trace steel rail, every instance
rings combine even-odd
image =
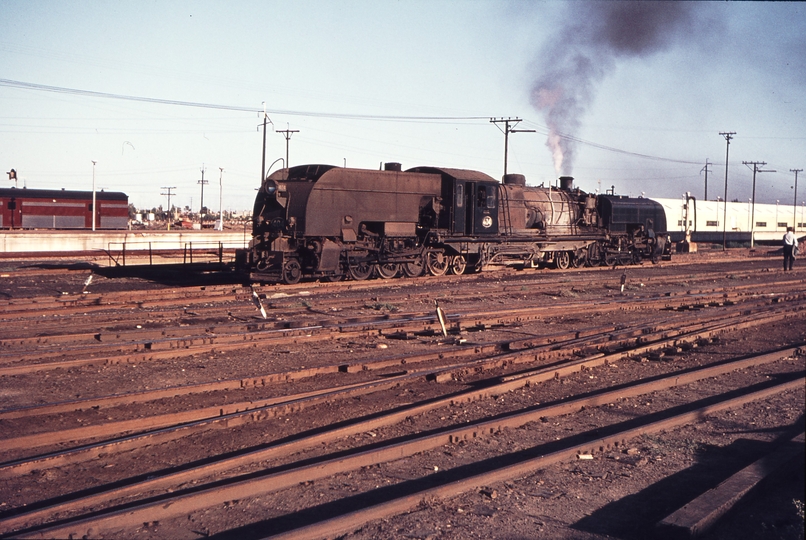
[[[165,520],[232,500],[262,495],[280,490],[304,481],[311,481],[367,466],[405,457],[459,441],[472,439],[548,417],[571,413],[581,409],[684,384],[754,365],[775,361],[791,353],[792,349],[756,357],[663,375],[654,380],[634,383],[553,404],[542,405],[487,420],[481,420],[455,428],[411,438],[402,442],[393,442],[368,450],[358,449],[349,457],[325,458],[312,464],[246,479],[222,483],[188,493],[177,493],[118,510],[111,508],[93,517],[40,530],[39,534],[68,535],[81,536],[91,530],[97,535],[148,522]],[[645,433],[670,428],[685,422],[700,420],[702,415],[802,386],[804,372],[799,372],[794,380],[777,383],[747,395],[732,398],[702,407],[692,412],[612,434],[605,438],[594,436],[580,444],[578,435],[567,438],[577,443],[549,455],[556,461],[569,458],[579,453],[601,451],[610,446],[623,444],[626,439]],[[3,531],[17,530],[59,512],[61,516],[77,507],[48,507],[1,521]],[[474,476],[459,482],[464,487],[469,480],[476,486],[527,474],[533,467],[520,464]],[[99,494],[76,504],[84,507],[125,494],[120,492],[116,496],[108,492],[103,500]],[[126,493],[143,492],[165,486],[139,484],[125,487]],[[329,534],[334,534],[333,523],[325,525]],[[174,479],[178,482],[188,482],[188,477]],[[604,429],[599,428],[592,433],[597,434]],[[256,460],[265,461],[264,454]]]
[[[109,448],[120,451],[154,443],[183,437],[220,423],[230,426],[273,418],[280,414],[317,404],[323,395],[332,398],[369,392],[423,375],[437,381],[447,373],[453,378],[465,373],[531,361],[557,360],[559,354],[534,354],[530,349],[497,355],[490,359],[475,361],[470,367],[465,362],[446,368],[431,368],[411,371],[399,379],[357,384],[353,387],[327,389],[304,398],[294,399],[273,398],[211,407],[132,420],[125,420],[64,430],[43,432],[0,441],[6,449],[33,448],[84,439],[106,437],[127,432],[142,432],[137,434],[70,449],[52,454],[18,460],[0,465],[0,476],[18,475],[37,467],[53,466],[63,463],[85,460]],[[778,320],[787,314],[773,314],[748,322],[741,319],[704,327],[700,323],[697,330],[681,329],[672,336],[664,335],[664,340],[647,345],[639,338],[633,347],[611,354],[597,354],[580,359],[565,360],[548,366],[501,378],[504,384],[517,380],[521,384],[548,380],[623,358],[669,346],[670,341],[676,346],[685,341],[692,341],[734,329],[739,329]],[[291,411],[285,409],[293,403]],[[579,352],[575,349],[565,354]]]
[[[159,300],[149,299],[132,299],[132,291],[56,297],[36,297],[24,303],[19,300],[11,300],[0,303],[5,309],[0,312],[0,319],[18,317],[26,311],[33,311],[38,317],[43,309],[72,308],[64,314],[92,311],[105,311],[111,309],[135,308],[139,309],[170,306],[179,304],[186,305],[190,299],[199,303],[221,300],[246,304],[251,298],[252,290],[262,290],[258,287],[234,289],[230,284],[217,289],[213,286],[199,286],[186,289],[170,289],[161,291]],[[527,279],[517,283],[498,284],[480,283],[475,285],[473,294],[453,293],[450,297],[459,299],[476,297],[480,288],[485,292],[515,292],[527,286],[531,294],[549,291],[560,285],[570,285],[574,288],[582,288],[602,284],[599,276],[570,283],[567,277],[555,280],[537,279]],[[336,284],[304,284],[296,286],[275,287],[271,289],[279,298],[266,298],[267,300],[294,301],[300,298],[310,298],[315,295],[307,291],[293,292],[297,289],[314,289],[316,295],[324,295],[339,291],[340,284]],[[658,284],[676,282],[679,278],[670,277],[642,276],[642,280]],[[725,276],[725,272],[709,272],[697,276],[697,281],[707,281]],[[758,275],[762,278],[763,270],[740,270],[731,273],[732,277]],[[789,278],[766,283],[770,285],[802,284],[804,279]],[[361,289],[389,288],[390,283],[382,281],[372,285],[365,285]],[[390,299],[409,300],[413,294],[404,292]],[[341,300],[331,299],[324,304],[341,305]],[[404,282],[407,287],[423,284]],[[747,287],[755,284],[744,284],[735,287]],[[395,282],[396,288],[402,288]],[[294,290],[288,292],[289,287]]]
[[[642,435],[673,429],[685,424],[701,422],[704,416],[767,398],[775,394],[803,387],[803,377],[797,379],[735,397],[704,405],[695,409],[640,425],[612,432],[602,437],[599,429],[586,433],[588,440],[580,441],[580,436],[567,438],[565,447],[539,456],[525,458],[521,461],[477,474],[469,473],[459,480],[447,481],[438,486],[419,490],[415,493],[290,531],[268,537],[274,540],[311,540],[349,533],[370,521],[386,518],[414,508],[424,499],[445,499],[459,495],[480,485],[489,485],[525,476],[537,470],[582,454],[599,452],[624,445],[626,441]],[[84,526],[56,528],[52,531],[82,530]],[[430,479],[433,485],[435,473]],[[449,470],[444,476],[450,478]],[[121,527],[113,525],[117,530]]]
[[[53,431],[45,431],[0,441],[6,450],[38,447],[88,439],[95,439],[127,433],[141,432],[189,423],[215,419],[228,422],[232,415],[242,412],[259,410],[276,404],[294,400],[287,398],[268,398],[206,407],[199,409],[166,414],[133,420],[122,420]],[[523,347],[513,347],[514,341],[503,348],[500,343],[488,346],[483,350],[476,348],[468,352],[494,355],[479,360],[441,368],[429,368],[425,370],[409,370],[408,376],[424,373],[428,377],[438,381],[459,376],[464,373],[505,366],[512,363],[523,363],[526,359],[542,362],[575,354],[581,351],[580,345],[603,340],[600,335],[592,334],[579,338],[577,333],[563,336],[565,340],[561,341],[550,339],[538,340],[530,339],[519,342]],[[635,347],[628,354],[640,354],[647,351],[667,347],[670,331],[651,327],[652,333],[647,332],[648,328],[645,326],[619,330],[616,335],[610,334],[605,336],[610,346]],[[704,329],[709,332],[709,336],[737,322],[720,318],[718,325],[707,328],[702,321],[684,325],[676,324],[673,338],[675,347],[682,340],[690,340],[702,338]],[[384,367],[391,365],[408,365],[443,357],[444,352],[383,362]],[[316,374],[333,373],[340,371],[351,371],[343,366],[328,366],[324,368],[305,370],[310,377],[312,371]],[[171,394],[170,390],[144,393],[140,398],[162,396]],[[755,324],[776,320],[779,315],[756,318]],[[1,418],[19,417],[22,411],[7,411]],[[542,345],[544,350],[548,344],[554,350],[532,353]],[[83,406],[97,406],[98,401],[85,400]],[[291,377],[287,374],[272,379],[287,381]],[[39,413],[45,407],[36,407],[26,412]],[[515,352],[494,354],[502,350],[515,348]],[[361,369],[371,368],[363,362]],[[235,381],[229,381],[228,387],[233,387]],[[685,337],[692,332],[696,332],[693,337]],[[262,384],[266,384],[266,378],[261,378]],[[508,378],[526,376],[519,374]],[[565,362],[573,366],[575,361]],[[223,383],[215,383],[219,389]],[[330,392],[336,389],[329,389],[321,392]],[[640,347],[641,343],[652,343]],[[243,386],[243,379],[238,383]]]
[[[336,339],[354,336],[346,331],[351,329],[355,332],[377,331],[384,327],[403,328],[408,324],[410,329],[436,330],[437,320],[435,314],[423,313],[404,318],[380,317],[372,325],[363,322],[349,323],[333,323],[304,328],[260,330],[245,334],[241,333],[170,338],[136,343],[135,348],[148,350],[145,354],[136,353],[120,357],[104,356],[64,359],[65,350],[33,353],[27,356],[0,354],[0,360],[7,356],[15,364],[0,367],[0,375],[14,375],[53,369],[74,367],[83,365],[137,362],[194,355],[212,350],[232,350],[253,348],[258,340],[277,336],[298,343],[306,339],[321,340],[317,333],[325,333]],[[449,315],[448,319],[452,322],[468,319],[476,324],[505,324],[509,322],[524,322],[540,318],[548,308],[544,306]],[[581,312],[613,309],[609,304],[587,305],[567,306],[564,313],[570,314],[576,309]],[[640,310],[660,306],[681,305],[661,297],[641,302]],[[806,298],[806,293],[776,296],[765,295],[756,301],[795,300]],[[61,360],[32,363],[25,363],[26,357],[39,359],[57,357]],[[97,355],[104,351],[101,345],[90,349]],[[87,346],[75,349],[83,355],[87,354]],[[624,305],[637,310],[625,300],[620,300]],[[713,297],[725,300],[725,294]],[[113,345],[115,351],[119,351],[118,345]],[[168,348],[167,352],[159,350]]]

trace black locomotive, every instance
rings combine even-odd
[[[384,170],[349,169],[326,165],[305,165],[279,170],[267,177],[257,193],[253,216],[253,238],[248,249],[238,254],[239,265],[247,269],[254,281],[280,281],[291,284],[304,277],[361,280],[377,275],[382,278],[480,271],[494,265],[567,268],[571,266],[634,263],[671,257],[663,206],[649,199],[589,194],[573,187],[573,177],[560,177],[560,187],[527,187],[523,175],[505,175],[502,183],[479,171],[432,167],[417,167],[403,171],[398,163],[387,163]]]

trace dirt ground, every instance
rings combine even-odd
[[[466,538],[549,539],[661,538],[656,523],[690,500],[771,451],[777,443],[803,432],[806,388],[802,387],[708,416],[698,423],[628,441],[627,448],[597,453],[590,460],[568,460],[495,485],[483,485],[448,500],[423,499],[415,510],[368,524],[341,537],[348,539],[462,539]],[[539,454],[550,450],[553,441],[710,396],[804,371],[806,356],[803,352],[772,363],[560,416],[398,460],[300,485],[271,495],[244,499],[116,535],[121,538],[261,538],[350,509],[360,508],[465,469],[470,474],[482,464],[507,456]],[[698,271],[716,271],[723,276],[708,283],[711,288],[735,286],[739,282],[780,279],[777,257],[717,263],[704,254],[688,264],[630,267],[625,296],[617,289],[623,269],[601,271],[599,282],[586,288],[573,287],[574,273],[552,293],[530,291],[532,275],[505,273],[476,276],[465,282],[451,280],[414,286],[417,290],[430,288],[448,314],[494,306],[526,306],[542,303],[609,302],[634,297],[635,309],[552,316],[532,323],[462,335],[470,345],[573,329],[635,324],[650,317],[674,322],[676,313],[642,310],[639,298],[685,290]],[[0,407],[6,408],[65,399],[259,375],[291,369],[428,352],[451,347],[438,337],[396,341],[378,334],[346,340],[309,340],[268,350],[221,352],[135,365],[87,366],[40,375],[4,377],[0,381]],[[390,404],[413,402],[463,390],[504,373],[494,370],[442,383],[416,379],[399,387],[310,408],[282,418],[196,434],[181,441],[139,449],[118,457],[31,473],[0,488],[0,510],[125,478],[134,470],[145,472],[199,460],[211,454],[235,451],[389,408]],[[375,442],[400,439],[445,426],[561,400],[602,388],[732,358],[806,344],[806,323],[801,317],[721,335],[718,340],[664,360],[624,360],[477,402],[458,404],[407,418],[405,422],[338,442],[336,448],[349,449]],[[762,483],[707,534],[706,539],[803,539],[804,469],[802,455]],[[253,399],[335,385],[333,377],[318,376],[271,388],[178,398],[122,410],[87,411],[58,419],[65,423],[90,422],[103,416],[144,416],[175,408]],[[409,289],[394,282],[368,293],[345,290],[337,294],[354,302],[332,314],[362,316],[380,313],[406,313],[433,309],[430,300],[399,300]],[[8,278],[0,284],[5,297],[29,297],[77,288],[86,276]],[[210,306],[211,314],[152,323],[168,326],[232,322],[233,304]],[[95,279],[97,290],[159,291],[166,286],[152,281]],[[291,300],[280,298],[271,314],[281,315],[290,303],[324,314],[330,308],[314,293]],[[468,298],[458,294],[474,284],[504,286],[494,297]],[[311,449],[283,461],[263,463],[243,472],[255,472],[303,459],[312,459],[326,449]],[[364,380],[378,373],[339,373],[338,384]],[[1,425],[8,436],[31,429],[20,421]],[[731,273],[741,270],[758,271],[744,281]],[[680,276],[672,285],[661,276]],[[3,462],[16,457],[1,451]]]

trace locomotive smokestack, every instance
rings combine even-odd
[[[560,182],[560,186],[562,190],[571,190],[573,187],[573,181],[575,179],[571,176],[560,176],[559,178]]]
[[[401,163],[395,162],[387,162],[386,164],[385,162],[384,170],[389,171],[401,172],[402,171],[402,167]]]

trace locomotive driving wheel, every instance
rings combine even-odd
[[[429,273],[434,276],[442,276],[448,271],[448,257],[442,252],[432,251],[434,252],[428,252],[426,256],[426,267]]]
[[[282,279],[284,283],[289,284],[295,284],[299,282],[301,278],[302,274],[300,265],[298,261],[294,260],[290,260],[285,263],[282,272]]]
[[[467,267],[467,261],[463,255],[457,255],[450,258],[449,267],[449,273],[456,275],[460,275],[464,273]]]
[[[378,275],[383,279],[392,279],[396,277],[400,269],[400,265],[396,263],[388,263],[384,264],[378,264],[377,269]]]
[[[422,275],[425,267],[422,257],[417,257],[414,261],[405,263],[401,265],[403,273],[406,277],[414,278],[412,277],[418,277]]]
[[[351,278],[358,281],[365,280],[371,276],[373,270],[373,266],[368,262],[356,262],[354,263],[350,263],[348,267],[348,272]]]
[[[601,246],[596,241],[588,246],[587,251],[587,255],[585,259],[585,265],[589,267],[598,266],[602,265],[604,262],[604,258]]]

